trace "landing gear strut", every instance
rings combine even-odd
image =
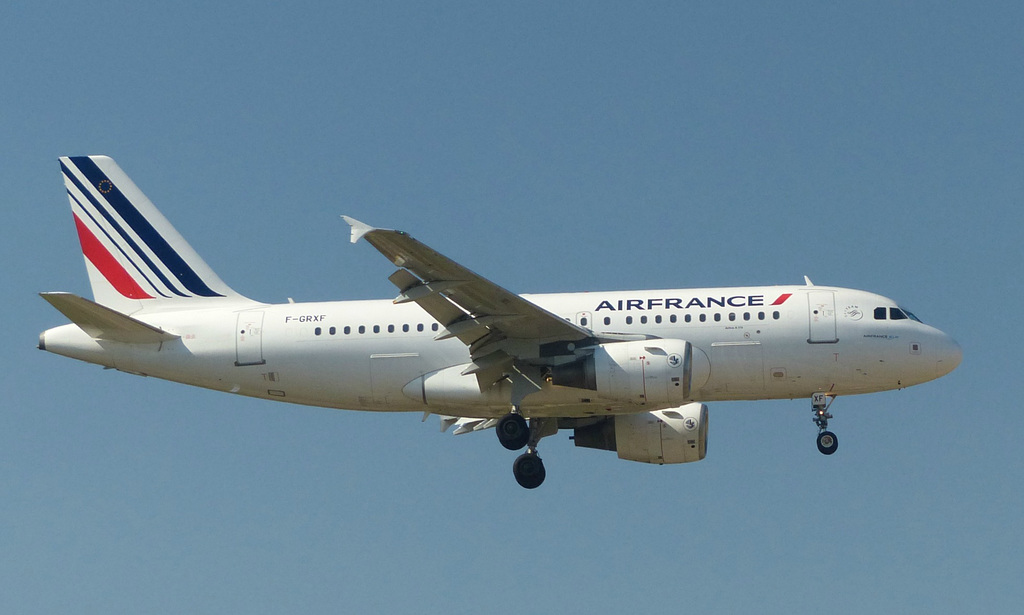
[[[526,446],[527,450],[514,461],[513,473],[518,485],[528,489],[534,489],[542,484],[546,476],[544,465],[537,452],[537,446],[540,439],[557,431],[557,423],[556,419],[532,418],[528,423],[515,407],[512,412],[501,418],[496,426],[499,442],[508,450],[518,450]]]
[[[536,366],[523,365],[514,362],[510,371],[506,376],[511,384],[511,412],[502,417],[496,425],[496,429],[500,443],[509,450],[518,450],[526,446],[526,452],[518,457],[513,464],[513,473],[516,480],[523,488],[532,489],[539,487],[545,479],[546,474],[543,463],[537,452],[537,446],[540,439],[558,432],[557,419],[533,417],[528,423],[519,411],[524,397],[542,389],[543,376]]]
[[[814,413],[813,422],[819,427],[819,433],[817,437],[817,445],[818,449],[822,454],[829,455],[833,454],[838,448],[838,439],[835,434],[827,430],[828,424],[828,420],[834,417],[827,411],[834,397],[830,398],[827,394],[819,392],[812,395],[812,412]]]

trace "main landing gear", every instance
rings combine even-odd
[[[819,392],[812,395],[812,412],[814,413],[813,422],[819,427],[819,433],[817,437],[817,445],[818,449],[822,454],[829,455],[833,454],[838,448],[838,440],[835,434],[827,430],[829,419],[833,418],[828,409],[834,397],[830,398],[826,393]]]
[[[546,476],[543,463],[537,452],[537,444],[541,438],[552,433],[552,426],[557,431],[556,419],[533,418],[528,422],[515,407],[512,412],[502,417],[496,426],[496,430],[499,441],[506,449],[517,450],[527,447],[526,452],[518,457],[513,464],[514,477],[520,486],[529,489],[537,488],[542,484]]]

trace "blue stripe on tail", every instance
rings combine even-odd
[[[182,285],[195,295],[203,297],[221,297],[224,296],[212,290],[180,256],[176,251],[93,161],[87,157],[71,157],[71,161],[82,173],[103,195],[106,200]],[[172,292],[181,295],[145,255],[128,235],[109,215],[100,204],[93,201],[97,208],[118,231],[122,236]],[[80,185],[76,178],[67,170],[67,174],[92,201],[92,195]]]
[[[62,167],[65,177],[71,180],[78,189],[89,201],[113,229],[117,231],[121,238],[135,253],[135,257],[125,254],[138,270],[137,260],[141,260],[160,280],[169,291],[180,297],[186,297],[190,296],[178,290],[157,267],[148,256],[105,207],[91,193],[62,162]],[[115,241],[114,246],[120,245]]]

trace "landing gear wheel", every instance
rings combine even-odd
[[[519,485],[527,489],[533,489],[539,487],[544,481],[546,474],[543,463],[539,456],[535,453],[530,452],[520,455],[515,461],[513,465],[513,471],[515,478]]]
[[[822,454],[829,455],[833,454],[838,449],[838,440],[834,433],[827,431],[822,431],[817,438],[817,445],[818,449]]]
[[[496,426],[496,430],[499,441],[507,450],[520,450],[528,444],[530,436],[530,430],[525,419],[522,415],[515,413],[509,413],[502,417]]]

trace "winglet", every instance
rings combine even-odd
[[[375,228],[346,215],[341,216],[351,227],[351,243],[357,243],[359,239],[371,231],[376,230]]]

